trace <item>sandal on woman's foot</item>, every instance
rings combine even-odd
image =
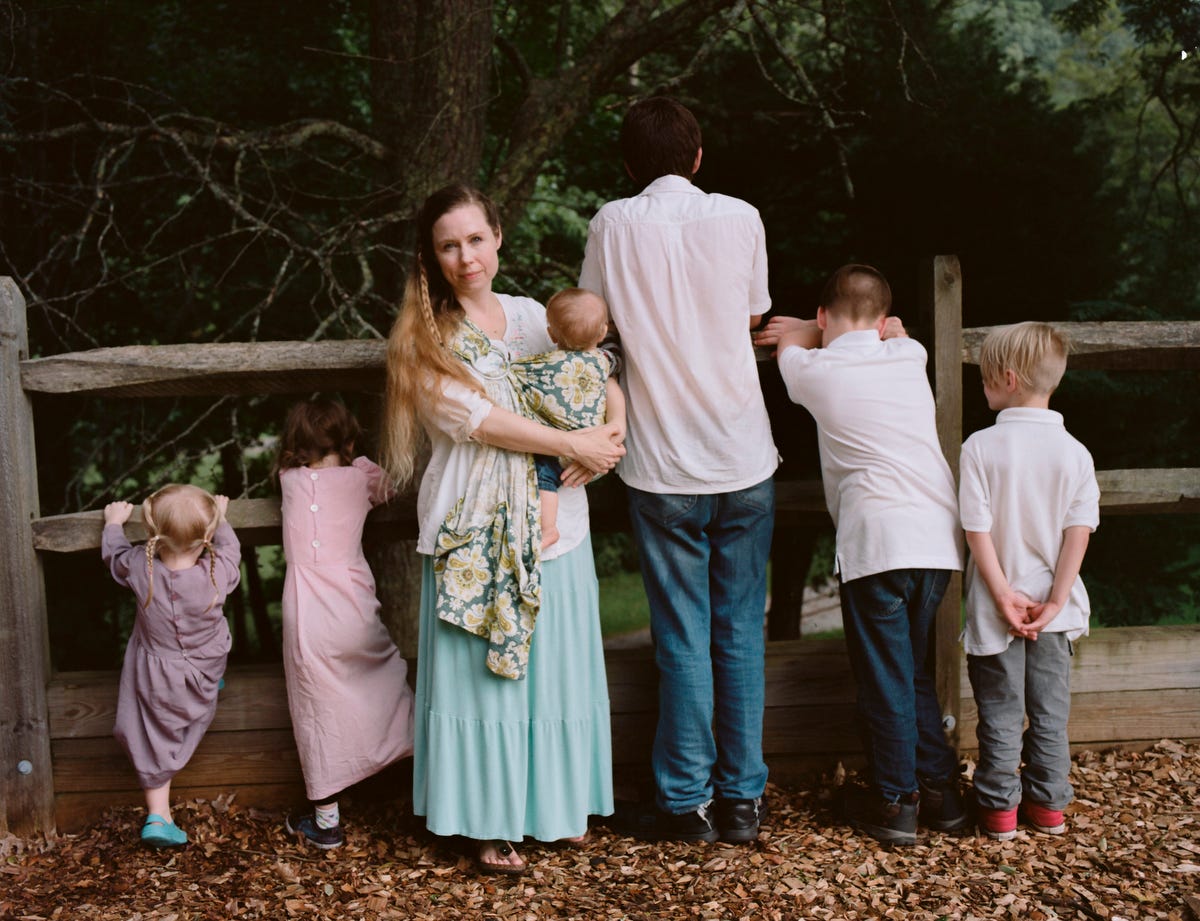
[[[144,823],[141,830],[141,839],[142,843],[157,849],[182,846],[186,844],[188,840],[187,834],[175,824],[156,814],[149,814]]]
[[[501,840],[481,842],[475,861],[476,869],[482,873],[516,876],[524,875],[528,865],[523,861],[517,864],[488,861],[484,860],[484,851],[490,848],[495,855],[506,860],[514,854],[514,849],[509,842]]]

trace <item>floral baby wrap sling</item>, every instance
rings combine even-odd
[[[519,679],[525,676],[532,636],[541,598],[540,566],[541,534],[540,511],[533,456],[480,443],[464,496],[453,506],[441,526],[435,544],[433,565],[437,588],[436,611],[439,618],[488,640],[486,667],[501,677]],[[606,410],[605,387],[609,369],[608,359],[600,351],[576,352],[555,351],[513,360],[470,320],[464,319],[449,348],[481,376],[486,395],[495,406],[568,430],[603,424]]]

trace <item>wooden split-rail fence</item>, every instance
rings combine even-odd
[[[118,673],[52,671],[41,555],[97,550],[103,517],[97,510],[42,518],[39,510],[35,426],[29,394],[89,393],[118,398],[382,389],[384,359],[383,341],[268,342],[111,348],[29,359],[23,295],[11,279],[0,280],[0,580],[0,831],[26,835],[75,830],[113,805],[141,803],[132,771],[112,735]],[[1101,629],[1079,645],[1073,668],[1072,747],[1144,746],[1161,738],[1200,738],[1200,625]],[[236,792],[241,803],[277,808],[303,797],[280,664],[231,667],[214,722],[192,761],[172,785],[177,797],[207,797]],[[851,673],[842,640],[800,640],[769,643],[766,666],[765,751],[775,777],[831,767],[858,754]],[[942,446],[955,470],[962,438],[963,365],[976,364],[984,329],[962,329],[962,278],[956,257],[936,257],[921,269]],[[1074,343],[1071,368],[1195,369],[1200,366],[1200,323],[1062,323]],[[649,649],[607,652],[614,744],[619,769],[646,764],[655,721],[656,675]],[[1137,469],[1099,471],[1103,514],[1200,512],[1200,469]],[[959,645],[961,586],[956,579],[938,616],[938,689],[950,734],[963,751],[975,747],[975,715]],[[227,515],[244,545],[279,544],[281,521],[277,499],[233,500]],[[819,482],[779,482],[777,520],[781,526],[826,515]],[[412,502],[398,501],[372,514],[368,528],[396,538],[412,538],[416,527]],[[600,509],[593,509],[594,528],[619,526]],[[137,521],[128,526],[132,539],[139,538]]]

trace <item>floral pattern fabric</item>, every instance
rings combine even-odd
[[[530,646],[541,599],[540,557],[541,537],[540,509],[533,456],[482,444],[474,460],[465,494],[450,510],[436,537],[433,565],[437,588],[436,611],[439,618],[488,640],[487,669],[502,677],[520,680],[526,673]],[[608,360],[601,352],[555,352],[511,360],[501,343],[492,342],[474,323],[465,319],[449,348],[474,369],[482,381],[487,398],[496,406],[568,430],[603,423]]]

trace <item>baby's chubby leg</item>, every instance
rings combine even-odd
[[[541,518],[542,538],[541,547],[544,549],[559,541],[560,533],[557,527],[557,520],[559,499],[556,491],[540,490],[539,495],[541,510]]]

